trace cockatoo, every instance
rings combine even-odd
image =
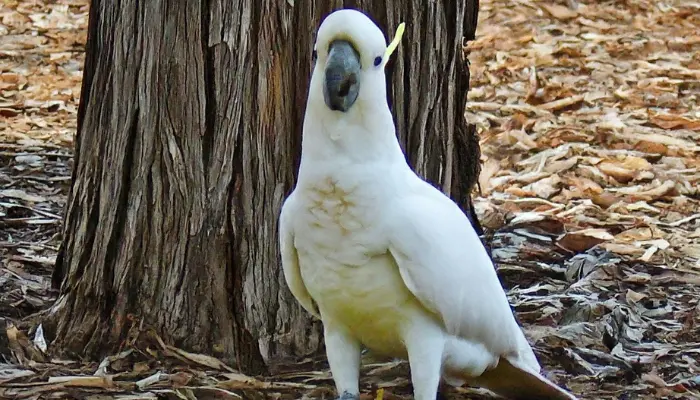
[[[448,197],[415,174],[407,162],[395,134],[395,126],[387,103],[384,67],[402,35],[403,23],[389,47],[381,30],[362,12],[343,8],[328,15],[319,28],[315,45],[316,60],[311,79],[303,127],[302,154],[296,186],[282,206],[279,223],[279,236],[284,277],[294,297],[310,313],[322,320],[328,361],[339,396],[342,400],[359,399],[359,372],[362,346],[390,357],[408,359],[415,400],[435,400],[440,381],[453,385],[479,385],[510,399],[576,399],[540,374],[540,364],[514,317],[491,262],[474,229],[461,209]]]

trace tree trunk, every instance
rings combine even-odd
[[[321,349],[320,322],[312,320],[289,294],[279,264],[277,221],[281,204],[293,186],[300,153],[301,129],[315,32],[322,18],[343,1],[301,0],[180,1],[92,0],[72,182],[65,219],[64,236],[53,278],[62,291],[51,313],[56,322],[54,347],[94,358],[117,350],[135,323],[153,327],[168,342],[188,350],[213,354],[249,372],[260,372],[272,357],[308,354]],[[407,21],[406,35],[390,71],[393,98],[401,100],[394,109],[399,137],[416,170],[470,211],[470,192],[479,173],[479,148],[473,128],[466,126],[463,115],[469,79],[468,65],[462,51],[462,36],[473,39],[478,2],[404,0],[387,2],[346,1],[344,5],[362,8],[375,18],[389,37],[400,21]]]

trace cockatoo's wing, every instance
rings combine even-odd
[[[427,183],[413,180],[410,194],[399,198],[391,207],[388,229],[389,249],[399,267],[401,275],[407,287],[426,308],[441,318],[448,333],[484,345],[495,354],[504,354],[519,349],[521,331],[514,318],[506,297],[490,260],[468,219],[455,203]]]
[[[293,193],[285,201],[281,210],[279,224],[279,239],[282,265],[285,279],[290,290],[294,296],[304,309],[316,317],[320,319],[320,314],[315,303],[309,293],[303,281],[300,268],[297,251],[294,245],[294,238],[293,231],[290,220],[290,216],[294,214],[295,200]]]
[[[466,216],[454,202],[426,182],[418,179],[411,179],[409,195],[401,197],[389,207],[387,229],[390,253],[394,257],[406,286],[423,305],[441,319],[447,332],[468,342],[482,344],[498,362],[498,366],[473,381],[494,391],[512,395],[515,388],[525,395],[550,394],[540,398],[553,399],[575,399],[540,375],[540,366],[528,342],[515,319],[490,259]]]

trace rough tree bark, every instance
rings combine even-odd
[[[358,7],[372,15],[390,37],[400,21],[407,21],[406,36],[390,69],[391,94],[401,106],[394,109],[400,139],[417,171],[453,197],[466,210],[470,210],[470,193],[478,174],[479,147],[473,128],[465,126],[463,114],[469,80],[468,65],[462,51],[462,37],[473,38],[479,1],[446,1],[398,0],[394,2],[298,0],[180,1],[92,0],[75,149],[75,163],[64,228],[64,236],[53,278],[61,293],[50,314],[55,322],[55,348],[93,357],[116,351],[135,322],[151,325],[167,341],[190,350],[216,355],[246,370],[260,372],[271,357],[313,353],[322,347],[319,326],[295,302],[285,285],[279,262],[276,227],[280,205],[293,186],[300,153],[301,131],[315,30],[323,16],[339,6]]]

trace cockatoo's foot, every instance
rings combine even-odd
[[[359,394],[352,394],[348,392],[344,392],[338,399],[339,400],[359,400],[360,398]]]

